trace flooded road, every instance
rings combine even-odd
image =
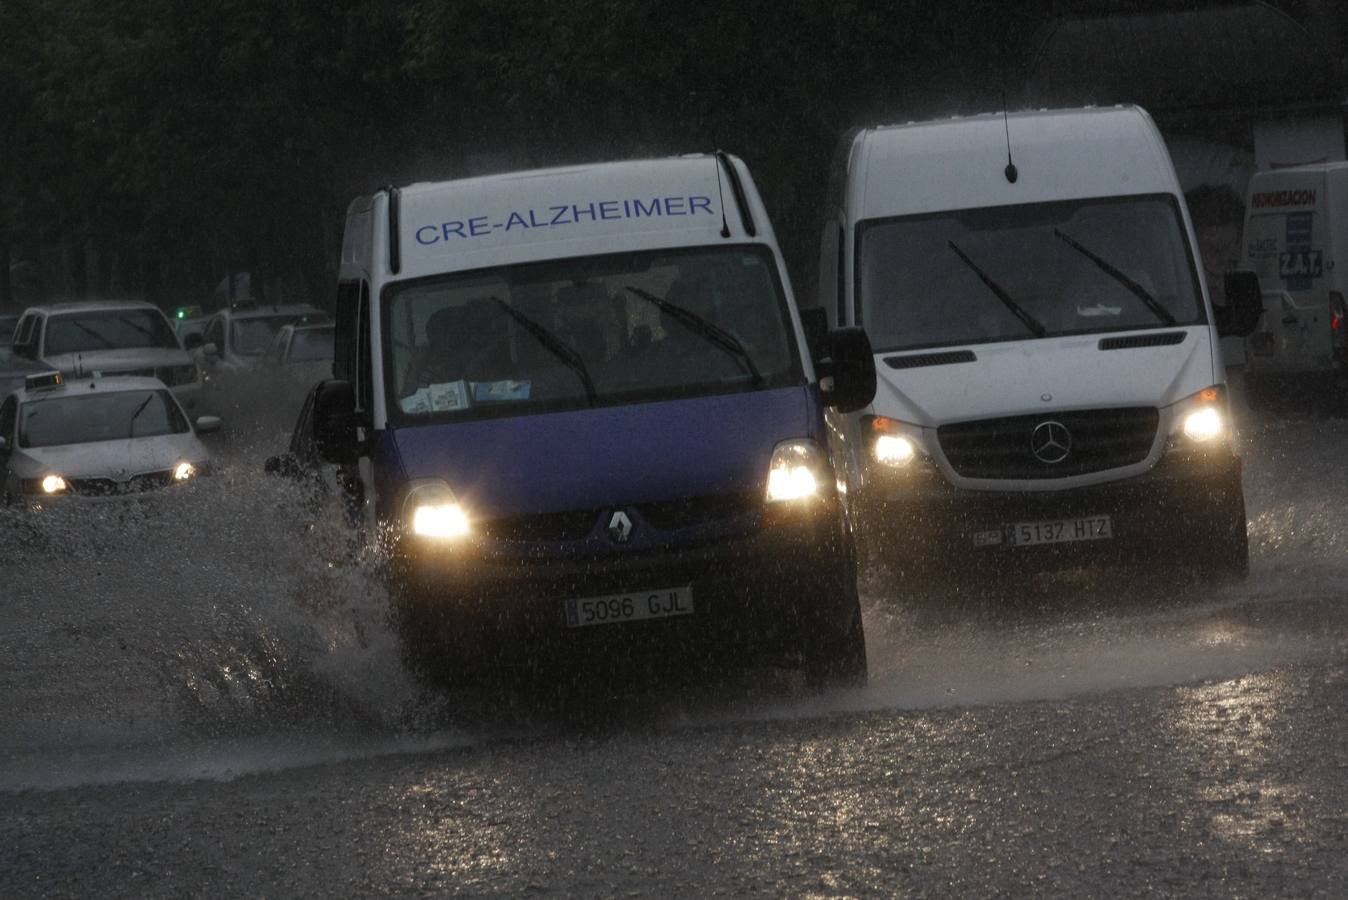
[[[428,689],[403,670],[375,566],[325,512],[308,512],[290,486],[257,474],[277,436],[223,445],[223,473],[151,501],[50,509],[41,516],[0,513],[0,854],[0,895],[488,893],[985,894],[989,893],[1345,895],[1348,851],[1348,475],[1340,463],[1348,421],[1289,416],[1244,429],[1253,572],[1246,584],[1202,584],[1181,571],[1072,572],[1005,583],[897,590],[881,571],[863,579],[872,679],[865,690],[811,696],[780,672],[752,672],[728,684],[588,684],[562,703]]]

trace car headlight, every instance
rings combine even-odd
[[[1213,385],[1175,404],[1174,427],[1175,431],[1194,444],[1213,444],[1229,437],[1226,402],[1223,387]]]
[[[468,535],[471,529],[469,518],[447,483],[438,479],[425,479],[412,482],[403,506],[404,529],[408,533],[419,537],[437,540],[450,540]]]
[[[825,456],[814,442],[804,439],[783,441],[775,447],[770,462],[767,485],[766,498],[771,504],[812,499],[819,495],[824,486],[832,483]]]
[[[42,493],[49,494],[55,494],[65,492],[68,488],[68,484],[62,476],[55,474],[49,474],[41,479],[39,483]]]
[[[173,481],[178,482],[187,480],[198,474],[195,466],[189,462],[184,461],[177,464],[173,471]]]

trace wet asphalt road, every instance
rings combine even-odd
[[[1247,584],[1208,586],[1178,573],[1091,572],[896,594],[885,578],[868,577],[865,601],[873,683],[861,691],[810,696],[782,672],[753,672],[733,682],[581,682],[561,700],[509,692],[467,695],[425,689],[401,670],[378,590],[332,532],[297,514],[283,492],[245,467],[153,508],[6,524],[0,552],[6,599],[0,611],[0,896],[621,895],[1170,895],[1348,897],[1348,476],[1337,461],[1348,442],[1348,422],[1292,416],[1247,428],[1247,482],[1254,570]]]

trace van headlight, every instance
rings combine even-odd
[[[412,482],[403,505],[403,523],[405,532],[418,537],[435,540],[451,540],[467,536],[471,529],[469,518],[447,483],[438,479],[425,479]]]
[[[863,432],[868,443],[869,454],[873,462],[887,470],[901,470],[909,468],[914,463],[924,458],[914,426],[907,426],[897,420],[881,416],[866,416],[863,420]]]
[[[826,486],[832,484],[826,459],[819,447],[812,441],[805,439],[795,439],[782,442],[775,447],[771,458],[767,483],[766,500],[771,503],[779,503],[808,500],[819,496]]]
[[[1224,389],[1220,386],[1213,386],[1202,390],[1175,404],[1172,420],[1172,448],[1185,444],[1214,445],[1229,439],[1228,409]],[[1175,440],[1182,437],[1183,441]]]
[[[1184,420],[1183,431],[1188,438],[1197,442],[1206,442],[1219,438],[1225,434],[1225,424],[1219,411],[1213,407],[1206,407],[1187,414]]]

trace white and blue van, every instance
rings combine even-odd
[[[1340,268],[1337,260],[1348,260],[1348,162],[1339,161],[1256,172],[1249,181],[1242,239],[1242,265],[1256,273],[1264,292],[1265,313],[1245,343],[1245,377],[1248,394],[1256,405],[1277,400],[1311,399],[1330,409],[1348,413],[1348,265]]]
[[[900,568],[993,569],[1015,560],[1030,568],[1063,560],[1095,561],[1177,551],[1182,565],[1242,575],[1249,565],[1241,463],[1230,421],[1219,335],[1247,333],[1259,316],[1259,290],[1252,273],[1233,273],[1227,284],[1228,307],[1213,310],[1196,256],[1193,229],[1168,152],[1150,117],[1136,106],[983,115],[860,130],[843,142],[831,179],[820,256],[819,302],[834,324],[864,326],[875,348],[879,387],[871,407],[834,420],[834,437],[860,534]]]
[[[368,519],[388,541],[397,600],[414,644],[445,649],[454,673],[579,653],[635,656],[683,649],[696,661],[718,650],[794,663],[822,681],[865,679],[866,661],[852,535],[839,498],[824,431],[824,408],[857,409],[874,395],[873,355],[860,329],[822,330],[803,326],[763,203],[743,162],[721,153],[531,171],[387,189],[352,202],[346,215],[336,315],[334,378],[316,387],[297,430],[297,444],[340,466]]]

